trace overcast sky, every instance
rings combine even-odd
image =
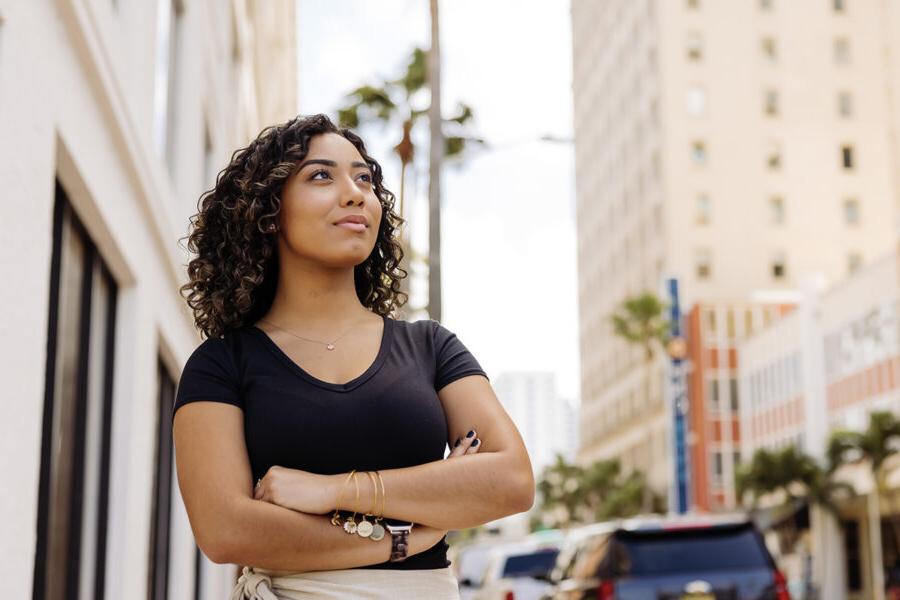
[[[472,105],[477,133],[495,147],[473,153],[461,166],[445,166],[443,186],[443,324],[458,335],[494,380],[504,371],[543,370],[555,372],[562,396],[577,401],[578,383],[577,306],[573,147],[569,144],[538,141],[543,134],[571,139],[571,44],[568,2],[445,0],[441,8],[442,98],[444,117],[453,115],[459,100]],[[428,0],[341,0],[298,0],[299,113],[308,114],[323,112],[334,118],[347,92],[363,84],[400,76],[414,46],[429,47]],[[419,170],[407,181],[408,212],[415,248],[427,253],[427,140],[422,140]],[[399,162],[390,149],[399,139],[399,133],[366,126],[359,130],[371,154],[384,166],[387,188],[399,194]],[[417,278],[413,282],[413,304],[424,304],[426,291]]]

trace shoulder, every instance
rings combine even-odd
[[[236,372],[241,344],[240,338],[245,334],[245,328],[226,332],[223,336],[206,338],[194,349],[188,358],[184,368],[187,370],[192,367],[214,365],[223,370]]]

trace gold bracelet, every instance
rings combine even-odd
[[[350,479],[356,471],[354,468],[350,473],[344,483],[339,493],[336,508],[331,520],[331,523],[336,526],[340,526],[340,521],[339,508],[343,494],[343,491]]]

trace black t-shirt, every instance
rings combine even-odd
[[[216,401],[235,405],[243,410],[245,438],[254,481],[275,465],[321,474],[332,474],[403,468],[444,459],[449,436],[445,415],[436,391],[458,378],[475,374],[488,376],[455,334],[433,319],[408,322],[385,317],[381,344],[375,360],[365,372],[347,383],[337,384],[316,379],[291,360],[265,332],[252,325],[228,332],[221,338],[207,338],[187,359],[177,388],[174,411],[191,401]],[[365,567],[384,569],[432,569],[448,567],[446,537],[430,549],[398,563],[386,562]]]

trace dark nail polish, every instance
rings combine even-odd
[[[454,446],[454,447],[458,447],[461,443],[461,438],[458,438],[455,443]]]
[[[480,440],[476,439],[472,442],[471,446],[474,447],[478,445]]]
[[[469,438],[473,437],[475,433],[474,430],[471,430],[467,433],[466,437]]]

